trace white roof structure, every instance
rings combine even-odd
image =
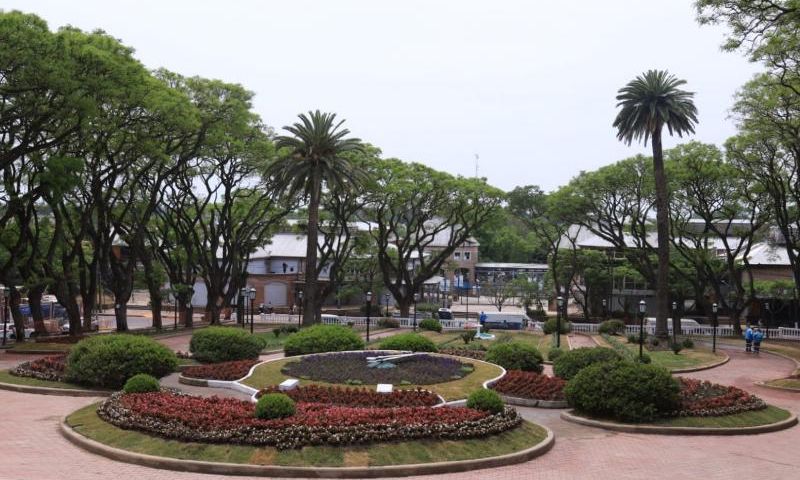
[[[754,266],[789,266],[790,264],[785,246],[766,242],[762,242],[752,247],[748,256],[749,263]]]
[[[306,254],[307,240],[307,235],[292,233],[279,233],[272,236],[270,243],[259,248],[251,254],[250,259],[270,258],[274,257],[297,258],[305,258]],[[321,241],[323,237],[321,235],[318,240]]]

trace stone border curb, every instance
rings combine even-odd
[[[800,393],[800,388],[784,387],[779,386],[775,385],[770,385],[765,382],[761,381],[756,381],[758,382],[754,382],[755,385],[766,388],[782,391],[793,393]],[[779,379],[774,379],[777,380]]]
[[[726,356],[724,359],[714,363],[708,364],[701,366],[684,369],[669,370],[671,374],[689,373],[694,372],[706,370],[718,367],[724,365],[730,361],[730,356],[724,352],[719,352]]]
[[[765,425],[746,427],[720,428],[698,427],[677,427],[646,425],[632,425],[590,419],[573,414],[574,410],[561,412],[560,418],[566,421],[583,425],[608,430],[629,433],[673,435],[747,435],[773,432],[790,428],[798,423],[797,415],[793,413],[787,419],[774,423]]]
[[[569,408],[568,404],[566,400],[559,401],[555,400],[555,401],[542,400],[508,396],[501,394],[497,392],[505,403],[510,405],[526,407],[532,407],[552,409],[562,409]]]
[[[552,448],[555,442],[554,431],[541,425],[547,432],[546,438],[537,445],[521,451],[494,457],[459,461],[437,462],[433,463],[370,467],[301,467],[223,463],[179,459],[141,454],[108,446],[84,436],[72,429],[63,417],[58,428],[63,437],[72,443],[88,451],[117,461],[135,464],[153,468],[198,473],[229,475],[246,475],[270,477],[352,478],[373,478],[462,472],[486,468],[492,468],[525,462],[544,454]]]
[[[79,397],[106,397],[111,395],[112,391],[92,390],[86,390],[67,388],[58,388],[24,385],[6,383],[0,382],[0,389],[23,393],[47,395]]]

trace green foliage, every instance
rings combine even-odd
[[[621,359],[620,354],[610,348],[598,347],[592,348],[580,348],[566,352],[555,360],[553,364],[553,371],[556,376],[568,380],[576,376],[578,372],[592,364],[599,363],[615,362]]]
[[[461,333],[460,337],[463,341],[465,345],[470,343],[475,338],[475,334],[471,331],[467,331]]]
[[[612,319],[604,321],[599,325],[598,330],[599,334],[617,335],[621,333],[625,332],[625,324],[620,320]]]
[[[498,394],[495,391],[487,389],[480,389],[470,394],[467,400],[466,407],[474,409],[489,412],[493,414],[499,413],[504,410],[504,405],[502,400]]]
[[[295,402],[287,395],[279,393],[268,393],[260,397],[257,401],[254,411],[254,417],[261,419],[274,419],[285,418],[294,415],[296,411]]]
[[[425,319],[418,323],[418,327],[423,330],[435,331],[436,332],[441,333],[442,329],[442,325],[438,320],[434,319]]]
[[[195,359],[201,362],[217,363],[238,360],[257,358],[264,346],[263,340],[257,336],[252,335],[242,329],[231,327],[210,327],[193,332],[190,343],[190,349]]]
[[[289,336],[284,344],[284,351],[287,356],[301,355],[315,353],[355,350],[361,350],[365,346],[364,342],[358,334],[350,328],[338,325],[320,325],[322,324],[303,329],[296,333]]]
[[[683,347],[687,349],[691,349],[694,348],[694,342],[689,338],[684,338],[682,342]]]
[[[647,422],[671,413],[678,409],[679,405],[678,395],[679,385],[666,369],[650,365],[644,365],[628,362],[601,362],[584,368],[566,384],[565,395],[569,404],[581,413],[628,422]]]
[[[124,385],[123,390],[126,393],[137,393],[156,392],[160,390],[160,382],[154,377],[147,374],[136,374],[127,380]]]
[[[543,326],[543,330],[545,334],[552,334],[556,331],[557,327],[557,318],[550,318],[545,322]],[[571,323],[562,319],[560,323],[560,333],[563,334],[571,332]]]
[[[421,352],[436,352],[438,349],[433,341],[419,334],[413,333],[405,333],[397,335],[393,335],[382,340],[379,345],[379,349]]]
[[[144,373],[159,378],[174,371],[177,366],[177,359],[174,352],[148,337],[124,334],[94,336],[80,341],[71,349],[67,361],[66,377],[69,382],[112,388],[121,388],[128,379],[137,374]]]
[[[564,354],[564,350],[561,349],[557,347],[552,347],[548,352],[548,360],[552,362],[554,362],[556,359]]]
[[[378,326],[384,328],[399,328],[400,324],[399,320],[392,318],[383,318],[378,321]]]
[[[673,342],[671,343],[670,344],[670,348],[673,352],[677,356],[683,348],[683,345],[679,342]]]
[[[627,341],[632,344],[638,344],[640,339],[639,335],[635,334],[629,334],[627,337]]]
[[[490,347],[486,355],[486,361],[492,363],[499,365],[508,370],[520,370],[541,373],[543,370],[542,362],[543,358],[540,352],[530,344],[518,342],[511,342],[507,343],[498,343]]]

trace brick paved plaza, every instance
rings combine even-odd
[[[528,463],[502,468],[436,476],[441,479],[593,479],[671,479],[675,478],[728,479],[800,479],[800,457],[796,454],[800,439],[800,428],[796,427],[776,433],[750,436],[708,436],[686,437],[613,433],[560,421],[558,410],[520,408],[525,417],[554,429],[557,443],[549,453]],[[223,477],[152,469],[114,461],[83,451],[64,440],[57,430],[61,417],[97,399],[24,394],[0,390],[0,402],[3,406],[0,422],[0,449],[3,453],[0,468],[0,479],[86,480],[123,478],[150,479],[211,479]],[[800,410],[800,395],[758,387],[753,382],[787,375],[796,367],[793,361],[764,353],[759,359],[728,348],[731,360],[728,364],[714,369],[685,375],[740,387],[757,394],[768,402],[795,412]],[[19,355],[12,356],[2,353],[0,357],[0,369],[22,360]]]

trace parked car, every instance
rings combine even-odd
[[[525,328],[530,321],[526,314],[522,313],[506,312],[483,312],[486,317],[483,323],[486,326],[493,329],[497,329],[520,330]]]
[[[6,339],[16,339],[16,331],[12,324],[8,324],[6,331]],[[24,328],[24,334],[25,338],[30,338],[36,331],[32,328]],[[1,330],[0,331],[0,335],[2,335]]]
[[[451,320],[453,319],[453,315],[451,310],[446,308],[440,308],[437,313],[439,321],[440,320]]]

